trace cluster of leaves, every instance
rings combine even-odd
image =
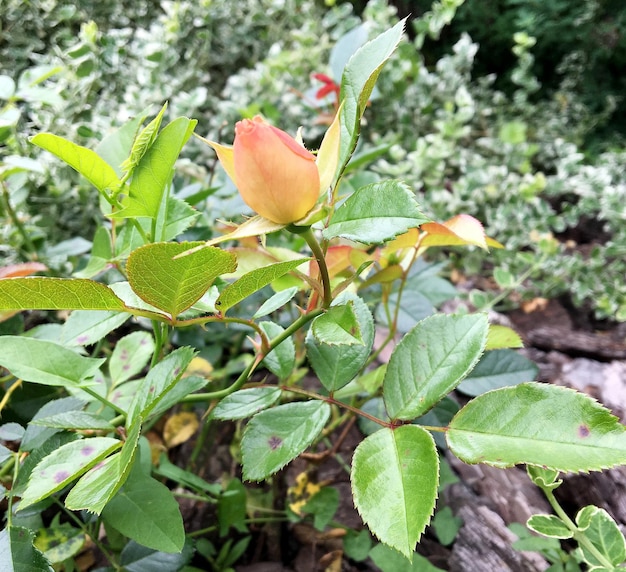
[[[461,2],[444,2],[434,18],[414,21],[414,43],[402,45],[373,94],[374,104],[367,114],[368,130],[359,147],[360,167],[354,170],[355,186],[385,176],[400,177],[421,193],[432,217],[441,219],[465,211],[483,221],[489,234],[496,235],[507,248],[486,258],[479,251],[452,257],[466,275],[488,274],[495,263],[510,278],[498,286],[518,292],[522,298],[568,296],[577,308],[596,318],[622,321],[626,315],[626,291],[623,284],[625,236],[621,207],[626,191],[620,169],[625,157],[617,138],[590,157],[584,143],[612,117],[616,108],[608,92],[600,108],[580,93],[581,78],[576,66],[564,69],[560,84],[542,92],[534,54],[538,44],[528,24],[510,29],[506,48],[511,52],[510,89],[498,89],[498,75],[481,75],[480,57],[490,60],[493,53],[464,32],[451,49],[432,62],[433,46],[423,47],[426,39],[438,36]],[[258,108],[276,113],[295,130],[305,111],[292,94],[284,95],[293,84],[291,69],[309,70],[313,54],[297,42],[289,53],[271,54],[252,70],[245,70],[229,79],[228,94],[240,109]],[[393,24],[395,11],[383,0],[372,0],[363,11],[363,23],[352,20],[354,26],[332,53],[328,65],[319,60],[317,67],[338,83],[341,58],[337,51],[349,52],[371,35]],[[602,11],[588,2],[589,18],[578,23],[590,32]],[[312,114],[323,115],[310,90],[306,98]],[[526,3],[514,4],[510,11],[529,9]],[[609,56],[619,58],[620,47],[614,47]],[[340,9],[349,14],[350,6],[343,3]],[[469,4],[465,14],[476,15]],[[600,268],[605,279],[596,280]],[[553,20],[540,19],[547,27]],[[536,10],[552,9],[538,4]]]
[[[75,556],[89,537],[107,557],[112,569],[181,568],[200,555],[216,570],[227,568],[245,552],[250,536],[216,546],[207,539],[194,540],[186,532],[175,495],[161,480],[173,480],[198,502],[217,505],[219,533],[224,536],[231,526],[246,533],[244,489],[236,478],[220,486],[172,464],[149,444],[144,434],[165,415],[164,439],[171,446],[184,440],[185,427],[198,428],[196,414],[211,413],[205,422],[248,419],[240,443],[243,480],[267,481],[312,446],[322,444],[326,433],[358,416],[370,422],[349,469],[353,500],[366,525],[383,544],[372,547],[369,535],[346,534],[345,552],[356,561],[370,556],[377,563],[405,557],[415,565],[430,566],[413,553],[434,511],[442,479],[437,446],[446,447],[462,461],[506,467],[520,463],[567,472],[598,470],[626,463],[626,430],[608,410],[582,393],[532,382],[534,366],[510,350],[521,342],[511,330],[490,326],[485,313],[432,314],[436,305],[455,294],[450,284],[437,276],[438,267],[417,262],[425,250],[442,246],[496,246],[476,219],[460,214],[440,224],[425,217],[409,186],[395,179],[358,184],[355,168],[362,119],[382,68],[400,43],[405,22],[399,22],[357,50],[341,76],[340,136],[337,176],[307,225],[288,225],[289,249],[255,237],[286,229],[257,216],[214,240],[185,240],[184,235],[201,218],[193,198],[180,196],[172,182],[177,161],[197,122],[181,115],[163,126],[167,105],[146,125],[142,114],[102,140],[94,151],[50,132],[37,134],[31,141],[71,166],[98,190],[103,218],[95,232],[88,262],[69,278],[23,276],[46,269],[34,263],[5,267],[0,285],[0,310],[4,310],[0,363],[8,372],[1,408],[15,420],[2,426],[1,475],[9,484],[7,523],[0,540],[14,570],[50,570],[47,560],[62,564]],[[213,341],[196,326],[232,325],[253,333],[250,351],[238,351],[218,375],[193,359]],[[589,509],[571,531],[592,564],[610,570],[624,554],[615,549],[603,554],[593,542],[606,519]],[[318,529],[331,524],[338,495],[327,486],[317,490],[300,515],[312,514]],[[72,310],[64,323],[48,322],[29,329],[17,311]],[[42,510],[56,504],[71,522],[44,522]],[[376,357],[398,335],[402,335],[385,366],[374,367]],[[461,409],[446,396],[456,388],[475,397]],[[375,330],[385,326],[390,334],[375,350]],[[178,343],[173,331],[190,333],[194,343]],[[315,374],[314,387],[303,385],[304,367]],[[240,242],[234,249],[214,246],[229,239]],[[252,376],[262,365],[273,378]],[[299,253],[307,244],[316,260]],[[6,180],[23,175],[19,169],[6,174]],[[101,525],[107,532],[106,542],[98,536]]]

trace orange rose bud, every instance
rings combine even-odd
[[[315,156],[285,132],[266,123],[260,116],[237,122],[235,129],[235,138],[232,150],[232,166],[235,184],[246,204],[263,217],[279,224],[289,224],[302,219],[315,205],[320,194],[320,178]]]

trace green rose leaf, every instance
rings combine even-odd
[[[115,130],[106,135],[97,145],[95,148],[96,153],[106,161],[110,165],[114,167],[118,176],[122,175],[121,164],[126,160],[130,153],[138,132],[148,115],[148,110],[144,110]]]
[[[294,369],[296,361],[295,346],[292,338],[290,337],[284,340],[269,353],[264,358],[262,364],[280,379],[284,379],[288,377]],[[265,321],[258,324],[261,328],[271,340],[284,333],[285,330],[279,325],[269,321]]]
[[[257,310],[253,316],[253,319],[261,318],[270,314],[283,306],[293,298],[299,290],[296,286],[288,288],[279,291],[264,302],[261,307]]]
[[[120,339],[116,344],[109,362],[109,372],[113,386],[118,385],[140,373],[147,364],[151,357],[155,348],[153,338],[150,333],[142,331],[138,331],[127,335]]]
[[[281,392],[280,388],[266,387],[239,390],[229,395],[220,401],[213,411],[212,415],[215,419],[234,420],[249,417],[262,410],[272,405],[280,398]]]
[[[113,499],[107,504],[102,513],[104,521],[118,531],[144,546],[157,550],[170,553],[177,553],[181,551],[185,543],[185,532],[183,522],[178,503],[168,488],[164,485],[143,472],[136,466],[123,487]]]
[[[94,151],[76,144],[61,137],[50,133],[40,133],[31,138],[31,142],[41,148],[50,152],[62,160],[82,175],[102,193],[106,195],[108,190],[115,190],[120,186],[120,182],[114,169]]]
[[[518,384],[524,382],[533,380],[538,372],[538,368],[534,363],[523,356],[511,350],[503,349],[489,351],[483,355],[478,363],[474,368],[458,386],[458,391],[473,397],[494,389]]]
[[[37,465],[32,472],[27,485],[23,493],[19,508],[21,510],[37,502],[62,489],[89,469],[101,461],[122,445],[119,440],[107,437],[96,437],[69,442],[63,445],[45,457]]]
[[[353,309],[353,303],[349,299],[347,303],[339,305],[333,305],[323,314],[319,316],[312,322],[311,331],[318,342],[328,345],[335,345],[348,346],[356,344],[363,344],[363,340],[361,334],[358,319]]]
[[[163,241],[168,241],[173,239],[186,230],[195,222],[201,213],[195,209],[184,200],[170,196],[167,199],[167,209],[162,238]]]
[[[398,46],[405,29],[405,19],[392,28],[381,34],[373,40],[360,47],[353,55],[345,66],[342,77],[340,97],[342,102],[339,162],[339,173],[343,171],[356,147],[360,128],[360,122],[377,79],[384,65]]]
[[[140,436],[142,419],[137,417],[128,431],[128,435],[121,450],[93,468],[82,476],[66,497],[65,504],[69,510],[87,510],[96,514],[101,514],[105,506],[114,496],[126,481],[134,465]]]
[[[328,391],[335,391],[343,387],[355,377],[364,365],[369,356],[373,345],[375,329],[372,315],[364,301],[353,293],[343,292],[333,301],[333,305],[344,305],[350,303],[358,324],[362,343],[350,345],[333,345],[320,342],[310,329],[307,335],[306,340],[307,356],[310,363],[321,382]]]
[[[58,386],[77,385],[87,378],[94,376],[106,359],[88,358],[53,342],[31,338],[15,336],[0,336],[0,364],[11,372],[14,376],[30,382],[46,385]]]
[[[322,232],[325,239],[340,237],[367,244],[379,244],[420,225],[428,220],[420,211],[414,197],[414,193],[403,183],[395,180],[374,183],[363,187],[353,193],[334,213],[327,228]]]
[[[106,419],[94,413],[83,411],[71,411],[31,420],[31,424],[50,428],[70,430],[101,430],[114,431],[115,427],[110,424]]]
[[[570,389],[546,384],[524,383],[519,385],[492,391],[475,398],[459,411],[450,424],[446,435],[449,447],[454,454],[466,463],[484,463],[500,467],[508,467],[522,463],[550,468],[563,472],[576,472],[607,469],[626,462],[626,428],[605,408],[588,396]]]
[[[134,139],[128,157],[122,162],[120,166],[123,171],[132,171],[139,163],[142,158],[152,145],[156,139],[159,131],[164,114],[167,108],[167,103],[165,103],[155,118],[150,121],[147,126],[143,127]]]
[[[127,425],[132,424],[139,414],[144,420],[149,416],[161,413],[173,404],[167,395],[173,390],[193,358],[195,353],[191,347],[181,347],[169,354],[155,366],[150,369],[145,379],[141,380],[140,385],[129,408],[129,414],[127,420]]]
[[[485,347],[488,325],[487,315],[481,314],[460,316],[440,314],[426,318],[417,324],[401,341],[396,347],[390,358],[383,384],[383,395],[386,408],[391,419],[412,420],[426,412],[457,386],[478,361]]]
[[[112,249],[112,239],[109,231],[106,227],[100,226],[96,231],[94,235],[89,261],[86,267],[79,271],[73,274],[77,278],[88,279],[106,270],[110,262],[114,255]]]
[[[208,247],[200,249],[192,253],[175,258],[193,248],[205,244],[200,242],[186,242],[182,243],[166,242],[149,244],[135,250],[128,259],[127,268],[129,282],[134,292],[147,303],[168,313],[174,318],[194,304],[209,288],[215,279],[222,274],[233,272],[236,267],[236,260],[234,255],[218,248]]]
[[[438,457],[435,444],[430,433],[415,425],[405,425],[394,429],[384,428],[369,436],[359,444],[355,451],[352,464],[351,478],[353,495],[356,508],[374,535],[384,543],[396,549],[407,558],[411,559],[417,542],[429,522],[435,507],[438,481]]]
[[[322,431],[330,415],[330,406],[324,401],[291,402],[256,414],[247,424],[241,443],[243,474],[244,480],[259,481],[276,472],[303,452]]]
[[[216,302],[216,306],[223,315],[232,307],[247,297],[261,289],[276,279],[288,273],[310,259],[308,258],[301,258],[296,260],[291,260],[269,265],[250,271],[234,282],[223,289]]]
[[[184,145],[191,135],[197,122],[184,117],[179,117],[167,125],[159,134],[147,150],[142,150],[142,156],[134,168],[127,202],[122,210],[110,215],[114,218],[148,217],[154,219],[158,216],[164,193],[171,182],[175,163]]]
[[[61,328],[60,342],[64,345],[69,347],[74,346],[82,346],[91,345],[99,341],[112,331],[121,326],[124,322],[130,318],[130,314],[124,312],[104,311],[77,310],[72,312]]]
[[[0,553],[4,568],[8,572],[53,572],[53,569],[40,551],[33,546],[34,537],[34,533],[30,530],[26,528],[13,526],[9,526],[0,532]]]
[[[71,279],[40,277],[25,277],[0,280],[0,310],[27,310],[31,309],[50,310],[107,310],[126,311],[125,305],[106,285],[85,279]]]

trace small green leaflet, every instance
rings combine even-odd
[[[230,420],[234,420],[249,417],[262,410],[272,405],[280,398],[281,392],[280,388],[266,387],[261,387],[257,388],[243,389],[231,394],[221,400],[212,412],[213,417],[217,419]]]
[[[261,289],[276,279],[288,273],[309,260],[311,258],[302,258],[273,264],[250,271],[234,282],[223,289],[215,304],[221,313],[224,314],[232,307],[247,297]]]
[[[51,428],[71,430],[104,430],[113,431],[115,428],[105,419],[94,413],[83,411],[69,411],[41,418],[33,419],[30,424]]]
[[[484,463],[500,467],[508,467],[518,464],[525,464],[541,466],[564,472],[579,472],[605,469],[626,463],[626,428],[604,407],[588,396],[567,388],[533,382],[491,391],[474,399],[458,412],[450,424],[446,436],[449,447],[458,458],[467,463]]]
[[[357,320],[362,342],[349,345],[334,345],[322,343],[313,335],[313,331],[309,330],[306,339],[307,356],[310,363],[321,382],[328,391],[335,391],[343,387],[355,377],[368,359],[374,340],[375,329],[372,315],[364,301],[353,293],[344,290],[333,302],[332,306],[350,304]]]
[[[424,223],[429,221],[420,211],[414,197],[414,193],[401,181],[389,180],[371,184],[360,188],[351,195],[334,213],[327,228],[322,233],[325,239],[340,237],[367,244],[380,244]]]
[[[323,314],[314,319],[311,326],[312,332],[318,342],[330,345],[338,345],[347,346],[364,343],[360,330],[359,323],[354,311],[352,301],[348,301],[345,305],[333,305]]]
[[[122,445],[119,440],[107,437],[95,437],[70,442],[60,447],[45,457],[34,469],[31,474],[20,503],[19,511],[62,489],[67,485],[110,454]]]
[[[281,380],[285,379],[291,374],[295,367],[296,362],[295,347],[294,341],[291,337],[287,337],[270,352],[264,358],[262,364]],[[260,328],[263,330],[270,340],[275,338],[283,334],[285,330],[279,325],[272,322],[265,321],[259,323]]]
[[[215,279],[222,274],[233,272],[236,267],[235,255],[214,247],[206,247],[184,256],[180,256],[195,247],[205,244],[201,242],[187,242],[181,243],[165,242],[146,245],[133,251],[128,260],[127,267],[129,282],[134,292],[147,303],[168,313],[174,318],[194,304],[209,288]]]
[[[341,82],[341,98],[342,104],[339,167],[340,174],[348,162],[356,146],[360,129],[361,119],[377,79],[384,65],[395,50],[401,39],[404,32],[405,20],[402,20],[391,29],[381,34],[373,40],[360,47],[349,60],[344,69]]]
[[[130,318],[130,314],[125,312],[92,310],[75,310],[70,315],[63,325],[61,331],[61,337],[60,341],[63,345],[68,347],[75,346],[84,346],[91,345],[99,341],[112,331],[121,326],[124,322]]]
[[[324,401],[309,401],[284,404],[256,414],[247,424],[241,443],[243,474],[244,480],[259,481],[266,478],[280,469],[303,452],[315,439],[323,429],[330,415],[330,406]]]
[[[55,343],[38,339],[16,336],[0,336],[0,364],[8,370],[15,376],[24,380],[45,385],[59,386],[76,385],[88,378],[94,376],[106,359],[88,358],[80,355],[73,351]]]
[[[41,277],[27,277],[25,278],[13,278],[0,281],[0,310],[26,310],[30,309],[53,310],[110,310],[123,311],[127,310],[123,302],[105,285],[88,279],[72,279]]]
[[[487,351],[474,368],[458,386],[457,390],[469,396],[476,396],[490,390],[502,387],[515,385],[522,382],[533,381],[538,371],[538,367],[531,361],[512,350],[505,349]]]
[[[111,235],[108,229],[101,225],[95,232],[89,261],[86,267],[79,271],[74,273],[74,277],[84,279],[88,279],[104,271],[108,266],[113,256]]]
[[[109,361],[109,372],[113,386],[116,386],[140,373],[142,369],[146,366],[151,357],[154,350],[154,341],[152,336],[149,332],[141,331],[137,331],[129,334],[118,340]]]
[[[67,496],[65,502],[66,507],[71,510],[87,510],[96,514],[100,514],[106,505],[120,489],[127,479],[134,466],[142,424],[142,419],[138,416],[128,430],[128,436],[121,450],[100,463],[82,476]]]
[[[129,197],[122,210],[112,214],[112,218],[148,217],[153,219],[157,218],[164,195],[171,181],[175,163],[184,145],[191,135],[197,122],[184,117],[179,117],[167,125],[158,135],[151,146],[144,153],[134,169],[129,191]]]
[[[167,101],[161,109],[155,118],[148,123],[136,136],[134,140],[128,157],[121,163],[120,168],[124,171],[132,171],[139,163],[142,158],[155,141],[165,112],[167,108]]]
[[[51,133],[40,133],[31,138],[31,142],[55,155],[77,171],[93,184],[104,196],[108,195],[107,190],[114,191],[120,186],[120,182],[113,168],[95,152]]]
[[[394,350],[389,361],[383,384],[383,395],[387,411],[391,419],[412,420],[426,412],[458,385],[478,361],[485,347],[488,325],[486,314],[462,315],[450,315],[440,314],[426,318],[417,324],[401,341]]]
[[[279,291],[264,302],[260,308],[255,313],[252,318],[257,319],[268,315],[280,308],[292,299],[298,291],[296,286],[288,288]]]
[[[138,415],[145,419],[159,410],[159,406],[173,389],[193,358],[195,353],[192,348],[184,346],[177,349],[169,354],[148,372],[147,376],[141,381],[139,387],[129,408],[129,413],[127,419],[127,426],[130,426]]]
[[[434,510],[437,494],[439,462],[435,444],[429,432],[415,425],[404,425],[394,429],[384,428],[370,435],[357,446],[352,462],[351,481],[355,505],[361,516],[372,532],[384,543],[396,549],[407,558],[411,559],[417,542],[429,522]]]

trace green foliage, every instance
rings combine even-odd
[[[523,383],[518,385],[489,392],[478,397],[456,414],[446,435],[449,446],[456,456],[469,463],[481,462],[501,467],[511,466],[521,463],[547,467],[561,471],[578,471],[601,470],[623,463],[626,456],[626,430],[608,410],[589,397],[566,388],[534,383]],[[538,438],[542,440],[542,448],[537,448],[533,441]],[[570,411],[576,411],[576,417],[570,417]]]
[[[376,432],[361,442],[354,453],[351,477],[355,505],[372,532],[384,543],[396,549],[410,559],[416,544],[430,519],[436,502],[438,474],[438,458],[433,438],[428,432],[418,426],[406,425],[393,430],[386,428]]]
[[[427,221],[418,208],[413,195],[405,185],[396,181],[388,181],[362,187],[348,198],[332,217],[329,225],[324,231],[325,238],[331,238],[340,237],[358,241],[367,244],[376,244],[384,242],[398,235]]]
[[[327,109],[340,113],[341,134],[336,179],[300,227],[277,225],[257,216],[221,233],[215,217],[237,218],[244,210],[221,174],[204,165],[207,151],[192,136],[198,114],[214,137],[223,121],[261,113],[288,126],[305,104],[289,106],[284,74],[322,71],[331,39],[355,23],[344,8],[320,13],[313,3],[268,1],[257,20],[223,2],[172,5],[150,20],[152,43],[139,32],[126,49],[132,81],[104,87],[125,35],[102,34],[107,22],[84,24],[77,45],[70,35],[58,39],[60,54],[14,78],[2,75],[0,140],[15,153],[0,165],[4,215],[10,222],[10,261],[43,259],[47,265],[9,265],[0,284],[0,319],[12,319],[0,341],[0,363],[6,372],[0,410],[12,420],[0,428],[0,437],[14,445],[0,449],[0,475],[7,485],[7,525],[0,539],[18,571],[25,557],[41,569],[74,557],[89,535],[114,569],[183,569],[195,553],[217,571],[230,568],[245,554],[254,531],[248,524],[273,518],[310,518],[318,530],[338,526],[339,488],[312,482],[301,512],[273,509],[277,487],[247,487],[239,479],[195,474],[203,448],[212,451],[215,420],[235,420],[230,451],[244,481],[281,482],[283,468],[310,449],[315,464],[336,453],[355,416],[368,422],[349,469],[354,504],[379,544],[373,546],[369,534],[347,533],[346,552],[359,561],[369,556],[384,570],[435,569],[414,551],[433,514],[438,492],[449,480],[436,448],[446,446],[462,460],[504,467],[523,463],[551,502],[559,471],[581,472],[626,464],[625,429],[604,407],[583,394],[530,381],[536,368],[509,349],[520,345],[519,336],[490,328],[486,312],[430,315],[457,292],[422,255],[442,246],[499,246],[470,215],[434,223],[461,210],[486,216],[492,230],[502,230],[501,191],[515,187],[513,205],[521,217],[528,206],[541,220],[552,185],[587,172],[555,136],[551,148],[541,142],[566,130],[558,121],[537,134],[535,121],[548,113],[530,101],[534,89],[530,36],[516,35],[515,95],[491,102],[488,83],[469,78],[475,47],[465,36],[433,70],[426,69],[419,50],[427,35],[438,36],[460,2],[439,2],[415,24],[415,44],[402,41],[405,28],[379,0],[367,7],[374,38],[368,42],[366,25],[341,44],[355,52],[343,68],[335,51],[328,66],[342,76],[329,79],[336,101],[315,101],[301,116],[327,122]],[[608,515],[596,507],[583,507],[573,524],[554,503],[555,515],[537,516],[528,524],[541,534],[578,541],[580,560],[608,570],[626,557],[622,535]],[[74,231],[53,246],[29,206],[41,183],[61,207],[75,191],[95,202],[78,177],[93,185],[100,199],[91,243]],[[511,263],[493,274],[499,289],[509,291],[556,258],[559,247],[547,237],[537,241],[542,259],[521,258],[537,266],[524,275]],[[268,47],[288,18],[300,31],[256,67],[235,73],[251,59],[234,53],[251,43]],[[177,494],[214,506],[215,521],[202,531],[186,531]],[[442,542],[451,542],[459,522],[444,508],[433,522]],[[100,116],[122,102],[119,115],[137,115],[112,134]],[[100,95],[83,120],[66,103],[71,89],[82,90],[84,106]],[[170,461],[173,449],[193,436],[196,441],[185,469]],[[56,156],[20,157],[20,145],[33,130],[32,144]],[[602,205],[608,226],[618,234],[614,209],[620,190]],[[151,449],[144,435],[162,431],[165,452]],[[502,238],[510,248],[525,245],[519,227]],[[216,76],[209,87],[197,87],[202,63]],[[146,96],[135,77],[148,77],[162,87]],[[209,55],[234,65],[228,78],[211,65]],[[448,395],[457,388],[474,398],[461,408]],[[139,103],[160,103],[160,112],[152,119]],[[20,522],[44,530],[35,544]],[[38,327],[12,313],[34,311]],[[40,513],[50,506],[56,517],[45,527]],[[393,346],[387,366],[378,367],[375,360]],[[474,190],[485,189],[488,201],[473,201]],[[524,231],[554,231],[526,221]],[[251,31],[265,22],[267,30],[258,41]],[[479,125],[485,137],[465,146]],[[6,18],[24,13],[12,1]],[[480,264],[480,255],[471,250],[467,264]],[[538,159],[555,169],[534,170]],[[327,438],[345,426],[335,445]],[[81,6],[63,16],[72,23]],[[59,171],[58,159],[77,172]],[[57,112],[36,124],[49,107]],[[69,317],[42,312],[71,310]],[[451,191],[440,191],[453,176]],[[65,512],[74,524],[60,523]],[[24,277],[42,271],[52,276]]]

